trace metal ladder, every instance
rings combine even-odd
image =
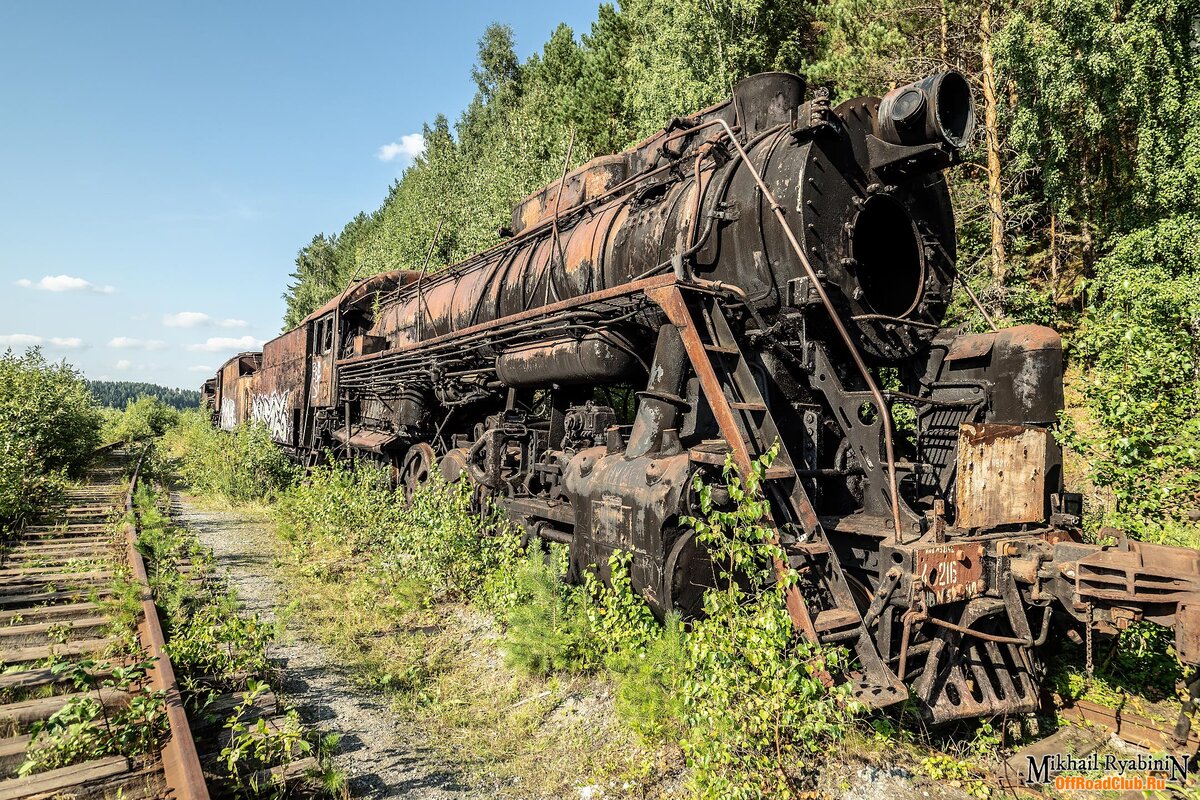
[[[811,641],[824,643],[845,642],[854,649],[864,673],[853,689],[857,700],[875,708],[890,705],[908,698],[908,690],[884,662],[859,613],[841,566],[811,503],[748,362],[730,326],[716,294],[679,284],[662,288],[653,298],[664,310],[669,321],[677,327],[703,393],[742,473],[748,474],[751,464],[780,440],[778,456],[762,476],[761,486],[772,510],[762,522],[776,532],[776,542],[783,546],[789,562],[774,565],[781,578],[789,567],[813,577],[822,607],[810,606],[794,585],[787,592],[787,606],[795,627]],[[780,543],[779,530],[788,534]]]

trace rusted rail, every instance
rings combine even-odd
[[[68,490],[65,506],[43,510],[43,515],[6,542],[0,554],[0,664],[27,668],[0,674],[0,764],[0,800],[51,796],[153,798],[169,795],[177,800],[208,800],[209,795],[169,658],[163,650],[163,630],[150,593],[145,564],[136,547],[137,530],[131,519],[113,530],[113,514],[132,511],[133,499],[145,454],[139,458],[128,484],[123,479],[128,460],[118,444],[98,448],[92,483]],[[138,587],[142,606],[138,630],[139,642],[154,660],[148,674],[149,687],[165,695],[169,737],[157,755],[135,756],[112,755],[18,777],[17,769],[36,745],[33,729],[73,702],[87,697],[112,710],[131,703],[135,690],[105,684],[114,670],[103,657],[108,649],[121,644],[123,637],[108,630],[115,620],[106,601],[117,594],[116,567],[126,562]],[[71,690],[66,673],[52,667],[62,661],[86,662],[83,667],[99,686],[79,693]]]
[[[1069,753],[1073,756],[1083,758],[1103,748],[1112,733],[1127,744],[1150,753],[1165,753],[1174,757],[1181,756],[1191,761],[1200,749],[1200,735],[1191,730],[1182,746],[1173,739],[1171,726],[1126,709],[1115,709],[1084,699],[1069,700],[1048,692],[1042,694],[1043,712],[1056,714],[1071,724],[1061,726],[1056,732],[1019,750],[1001,764],[991,777],[999,787],[1005,790],[1020,788],[1030,791],[1041,789],[1039,784],[1026,784],[1029,777],[1029,762],[1038,763],[1045,757]]]
[[[124,525],[128,563],[134,580],[139,586],[142,611],[138,637],[155,663],[149,673],[152,689],[163,692],[170,736],[162,748],[163,769],[167,785],[177,800],[208,800],[209,793],[170,658],[164,650],[165,640],[143,558],[137,547],[137,529],[132,519],[133,503],[137,482],[148,449],[143,451],[133,472],[125,499],[125,510],[128,517]]]
[[[1079,699],[1074,701],[1056,703],[1059,714],[1068,720],[1101,726],[1109,730],[1125,742],[1147,750],[1178,752],[1177,745],[1171,739],[1172,730],[1170,724],[1157,722],[1142,715],[1123,709],[1113,709],[1088,700]],[[1200,734],[1191,730],[1181,752],[1194,757],[1200,750]]]

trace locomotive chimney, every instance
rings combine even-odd
[[[789,122],[798,106],[803,102],[806,87],[803,79],[794,74],[778,72],[757,74],[743,79],[733,88],[733,98],[737,120],[746,135],[752,137],[765,130]]]
[[[896,145],[914,145],[944,143],[956,149],[964,147],[969,140],[975,124],[974,110],[969,85],[962,73],[952,70],[931,75],[921,80],[894,89],[883,98],[878,111],[879,137]]]

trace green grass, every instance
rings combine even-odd
[[[206,706],[219,693],[242,693],[247,697],[270,688],[266,682],[272,673],[266,650],[275,633],[257,617],[244,614],[236,594],[212,577],[213,557],[188,530],[176,526],[158,505],[156,492],[143,482],[134,500],[139,517],[138,548],[147,559],[151,585],[168,640],[166,649],[176,672],[185,704],[191,717],[204,716]],[[318,755],[321,767],[316,774],[307,777],[303,791],[326,797],[342,797],[345,793],[345,777],[330,765],[331,741],[300,726],[294,713],[288,713],[288,722],[280,731],[269,731],[235,715],[222,724],[231,737],[217,778],[223,792],[236,796],[284,797],[300,787],[257,786],[256,773],[276,765],[285,753]],[[178,569],[185,564],[192,569],[186,573]]]

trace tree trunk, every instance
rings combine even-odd
[[[1004,235],[1005,226],[1002,196],[1002,180],[998,123],[998,103],[996,94],[995,71],[991,47],[992,28],[990,13],[990,2],[984,2],[980,17],[980,41],[981,51],[985,138],[987,161],[987,195],[990,220],[992,267],[993,279],[998,282],[1003,280],[1006,267]]]
[[[1052,305],[1057,305],[1059,278],[1056,233],[1056,214],[1051,212],[1049,223],[1050,264],[1051,282]]]
[[[948,41],[949,35],[949,17],[948,4],[949,0],[942,0],[940,8],[940,54],[943,65],[948,67],[949,63],[949,56]]]

